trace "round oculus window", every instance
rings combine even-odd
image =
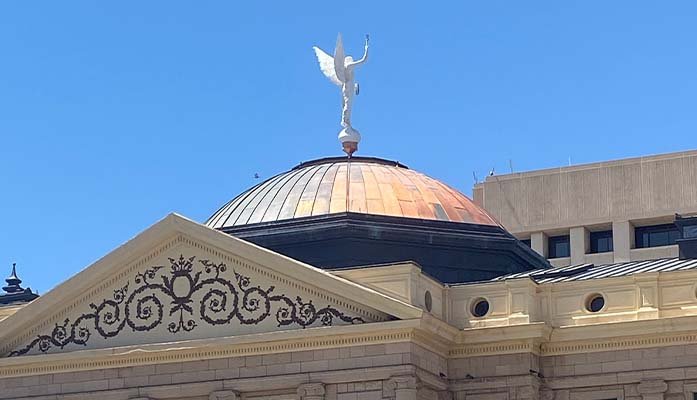
[[[481,317],[485,316],[488,312],[490,307],[489,303],[486,299],[482,298],[479,298],[472,303],[471,312],[472,315],[476,317]]]
[[[604,307],[605,301],[604,297],[600,294],[594,294],[589,296],[586,304],[586,308],[589,312],[593,312],[593,313],[601,311]]]
[[[425,291],[424,300],[425,307],[428,312],[431,312],[432,308],[432,296],[429,290]]]

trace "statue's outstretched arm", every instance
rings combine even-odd
[[[351,66],[353,66],[361,64],[367,61],[368,56],[369,44],[369,35],[366,35],[364,50],[364,54],[362,58],[356,61],[349,64]]]

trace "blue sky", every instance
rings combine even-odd
[[[362,90],[354,106],[353,123],[364,134],[359,154],[395,159],[470,194],[474,171],[481,178],[493,167],[499,172],[527,170],[573,164],[697,148],[697,3],[688,1],[454,2],[202,2],[0,2],[0,277],[6,276],[15,260],[26,283],[44,293],[174,210],[202,222],[224,202],[255,183],[254,173],[266,178],[308,159],[342,154],[336,138],[340,116],[340,92],[321,75],[311,48],[315,44],[331,52],[338,31],[342,31],[349,54],[360,56],[364,33],[371,34],[371,60],[356,74]]]

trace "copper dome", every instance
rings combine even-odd
[[[397,162],[367,157],[354,157],[349,161],[345,156],[321,159],[303,163],[289,171],[275,176],[253,187],[230,201],[209,218],[205,225],[219,229],[228,227],[347,212],[486,225],[500,225],[488,213],[476,205],[466,196],[441,182],[411,169]]]

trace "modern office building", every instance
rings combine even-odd
[[[678,257],[676,241],[680,236],[674,221],[676,214],[687,216],[697,214],[697,151],[680,152],[541,170],[490,176],[483,182],[476,185],[473,192],[474,201],[502,223],[507,230],[526,243],[556,266],[590,263],[602,264]]]

